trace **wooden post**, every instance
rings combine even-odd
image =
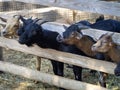
[[[39,72],[41,69],[41,57],[38,57],[37,55],[36,64],[36,68]]]
[[[4,48],[0,47],[0,61],[3,61],[3,49]],[[0,71],[0,74],[4,72]]]

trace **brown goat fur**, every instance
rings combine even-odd
[[[114,34],[110,34],[106,33],[108,34],[103,34],[97,42],[92,46],[92,50],[95,51],[99,52],[104,53],[111,58],[113,62],[119,63],[120,61],[120,50],[119,46],[115,43],[114,42],[112,39],[112,35]]]
[[[63,42],[70,45],[74,45],[82,51],[87,55],[93,57],[94,57],[96,53],[91,50],[91,46],[95,43],[94,39],[93,41],[92,38],[86,35],[81,35],[83,34],[76,31],[72,33],[69,37],[70,38],[64,39],[64,41]]]

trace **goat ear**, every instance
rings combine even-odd
[[[84,35],[80,32],[76,32],[78,31],[74,32],[76,33],[76,39],[82,39],[80,38]]]
[[[63,24],[63,28],[66,30],[68,27],[64,25]]]
[[[7,22],[7,19],[0,17],[0,18],[3,22]]]
[[[26,24],[26,19],[22,18],[24,17],[20,15],[19,19],[24,23],[22,24]]]

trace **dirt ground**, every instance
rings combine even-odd
[[[58,88],[54,86],[51,86],[47,84],[41,82],[37,84],[36,84],[31,80],[24,78],[20,76],[18,76],[8,73],[3,73],[5,74],[0,74],[0,90],[58,90]],[[31,54],[26,54],[24,53],[11,50],[8,50],[4,49],[4,60],[8,62],[11,62],[15,64],[27,67],[33,69],[35,69],[35,66],[36,56],[30,55]],[[116,77],[113,75],[109,75],[109,78],[108,76],[106,83],[107,81],[107,88],[114,90],[120,90],[120,77]],[[98,78],[97,72],[94,77],[93,75],[88,72],[91,70],[85,69],[83,71],[83,82],[85,82],[95,84],[97,85],[98,84],[98,80],[97,76]],[[46,72],[52,74],[53,74],[52,67],[50,61],[46,59],[42,59],[41,73],[42,72]],[[65,75],[65,77],[69,78],[74,79],[74,77],[73,72],[71,68],[66,68],[66,64],[65,66],[65,71],[64,69]]]

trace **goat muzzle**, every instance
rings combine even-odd
[[[62,42],[64,41],[63,37],[59,34],[56,38],[57,41],[61,43]]]

